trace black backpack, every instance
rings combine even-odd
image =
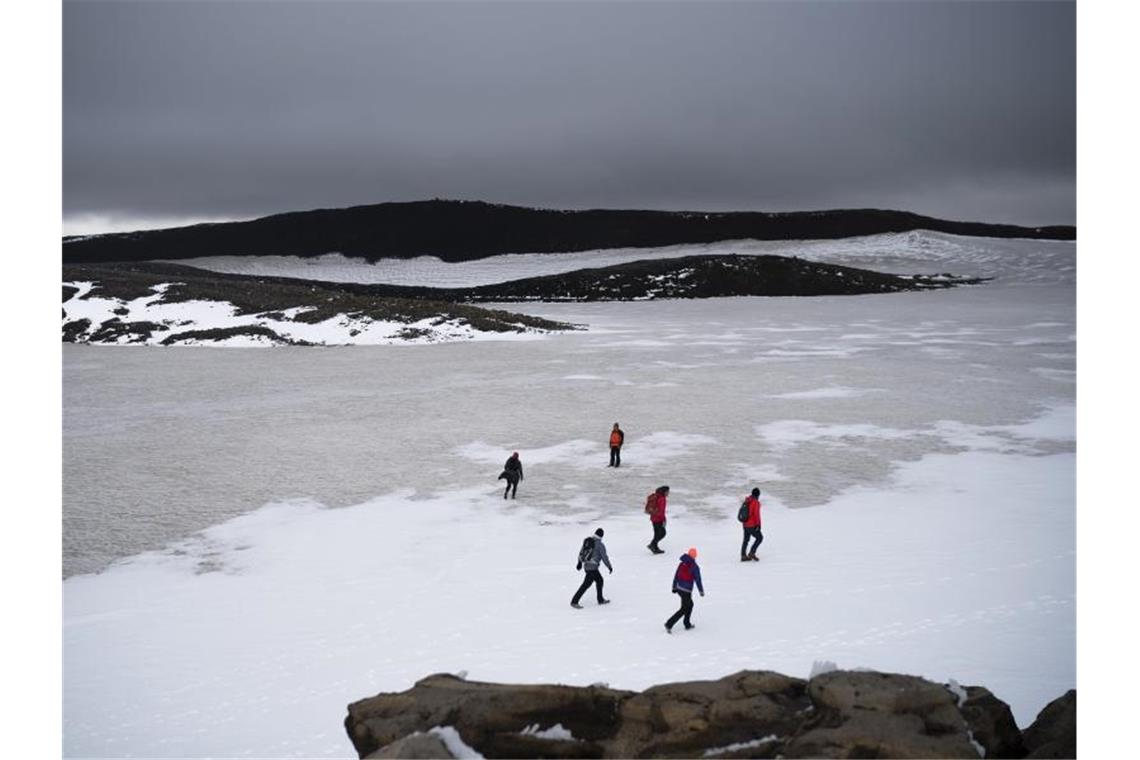
[[[746,522],[748,520],[750,511],[747,497],[742,503],[738,511],[737,516],[738,521],[742,523]]]
[[[583,541],[578,557],[578,564],[582,565],[593,557],[595,549],[595,537],[591,536],[587,536]]]

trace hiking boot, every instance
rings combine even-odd
[[[582,609],[582,605],[579,604],[575,602],[571,602],[570,606],[573,608],[578,609]]]
[[[748,556],[748,560],[753,561],[758,561],[758,557],[754,554],[749,554]]]
[[[745,555],[741,555],[740,560],[742,562],[746,562],[751,561],[749,557]]]
[[[660,554],[665,553],[665,551],[661,549],[657,548],[653,548],[652,550],[654,554]]]
[[[695,624],[687,624],[684,626],[686,630],[690,630],[696,627]]]
[[[672,632],[672,628],[667,624],[664,626],[665,628],[666,633],[671,634]]]
[[[601,605],[609,604],[611,600],[607,599],[603,599],[598,601],[598,604]]]

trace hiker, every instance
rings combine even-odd
[[[681,606],[664,624],[667,633],[671,633],[676,622],[683,617],[684,628],[688,630],[694,627],[690,619],[693,608],[692,593],[694,581],[702,597],[704,593],[699,566],[696,561],[697,553],[696,548],[690,548],[687,553],[680,556],[680,563],[674,575],[672,591],[680,596]]]
[[[668,485],[662,485],[649,495],[646,502],[645,511],[649,516],[653,530],[653,540],[646,546],[655,554],[660,554],[665,552],[657,544],[666,536],[666,507],[667,497],[670,490]]]
[[[609,438],[610,452],[610,459],[609,466],[616,467],[620,467],[621,462],[620,451],[624,441],[624,432],[620,429],[619,424],[615,422]]]
[[[760,488],[753,488],[750,495],[744,501],[739,511],[743,514],[747,509],[747,516],[743,523],[743,539],[741,547],[741,562],[758,561],[756,554],[757,548],[763,540],[761,529],[761,504],[759,500]],[[745,551],[750,537],[754,539],[751,551]]]
[[[503,470],[497,479],[505,479],[507,482],[503,498],[506,499],[509,492],[512,499],[516,496],[518,483],[523,477],[523,471],[517,450],[507,459]]]
[[[605,530],[598,527],[593,536],[589,536],[584,540],[579,553],[576,569],[580,570],[585,569],[585,577],[581,585],[572,598],[570,603],[571,607],[578,609],[582,608],[578,601],[592,584],[596,584],[597,601],[599,605],[609,604],[610,600],[603,598],[603,578],[599,570],[600,564],[604,563],[612,574],[613,570],[602,539]]]

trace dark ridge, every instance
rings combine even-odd
[[[922,229],[966,236],[1076,240],[1076,228],[1071,226],[1026,227],[1012,225],[948,221],[907,212],[869,209],[777,213],[747,212],[712,213],[633,210],[546,210],[477,202],[436,200],[285,213],[249,221],[198,225],[167,229],[64,238],[62,249],[64,263],[89,263],[119,261],[173,260],[214,255],[287,255],[313,257],[333,252],[369,260],[433,255],[450,262],[471,260],[504,253],[566,252],[617,247],[652,247],[734,240],[829,239]]]

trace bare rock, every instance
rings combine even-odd
[[[954,695],[944,687],[915,676],[869,672],[834,671],[816,677],[809,682],[808,692],[817,710],[801,732],[787,743],[782,754],[790,758],[814,757],[943,758],[977,757],[979,753],[970,742],[967,725],[957,707]]]
[[[1038,715],[1035,721],[1023,733],[1025,745],[1029,752],[1027,758],[1075,758],[1077,747],[1077,699],[1075,690],[1071,690],[1047,705]]]
[[[1009,705],[997,698],[986,688],[975,686],[970,686],[965,688],[967,696],[960,706],[960,710],[974,739],[985,749],[985,758],[1021,758],[1027,755],[1021,732],[1018,728]]]
[[[416,733],[398,740],[368,755],[367,758],[405,758],[417,760],[453,760],[453,756],[439,736],[431,733]]]

